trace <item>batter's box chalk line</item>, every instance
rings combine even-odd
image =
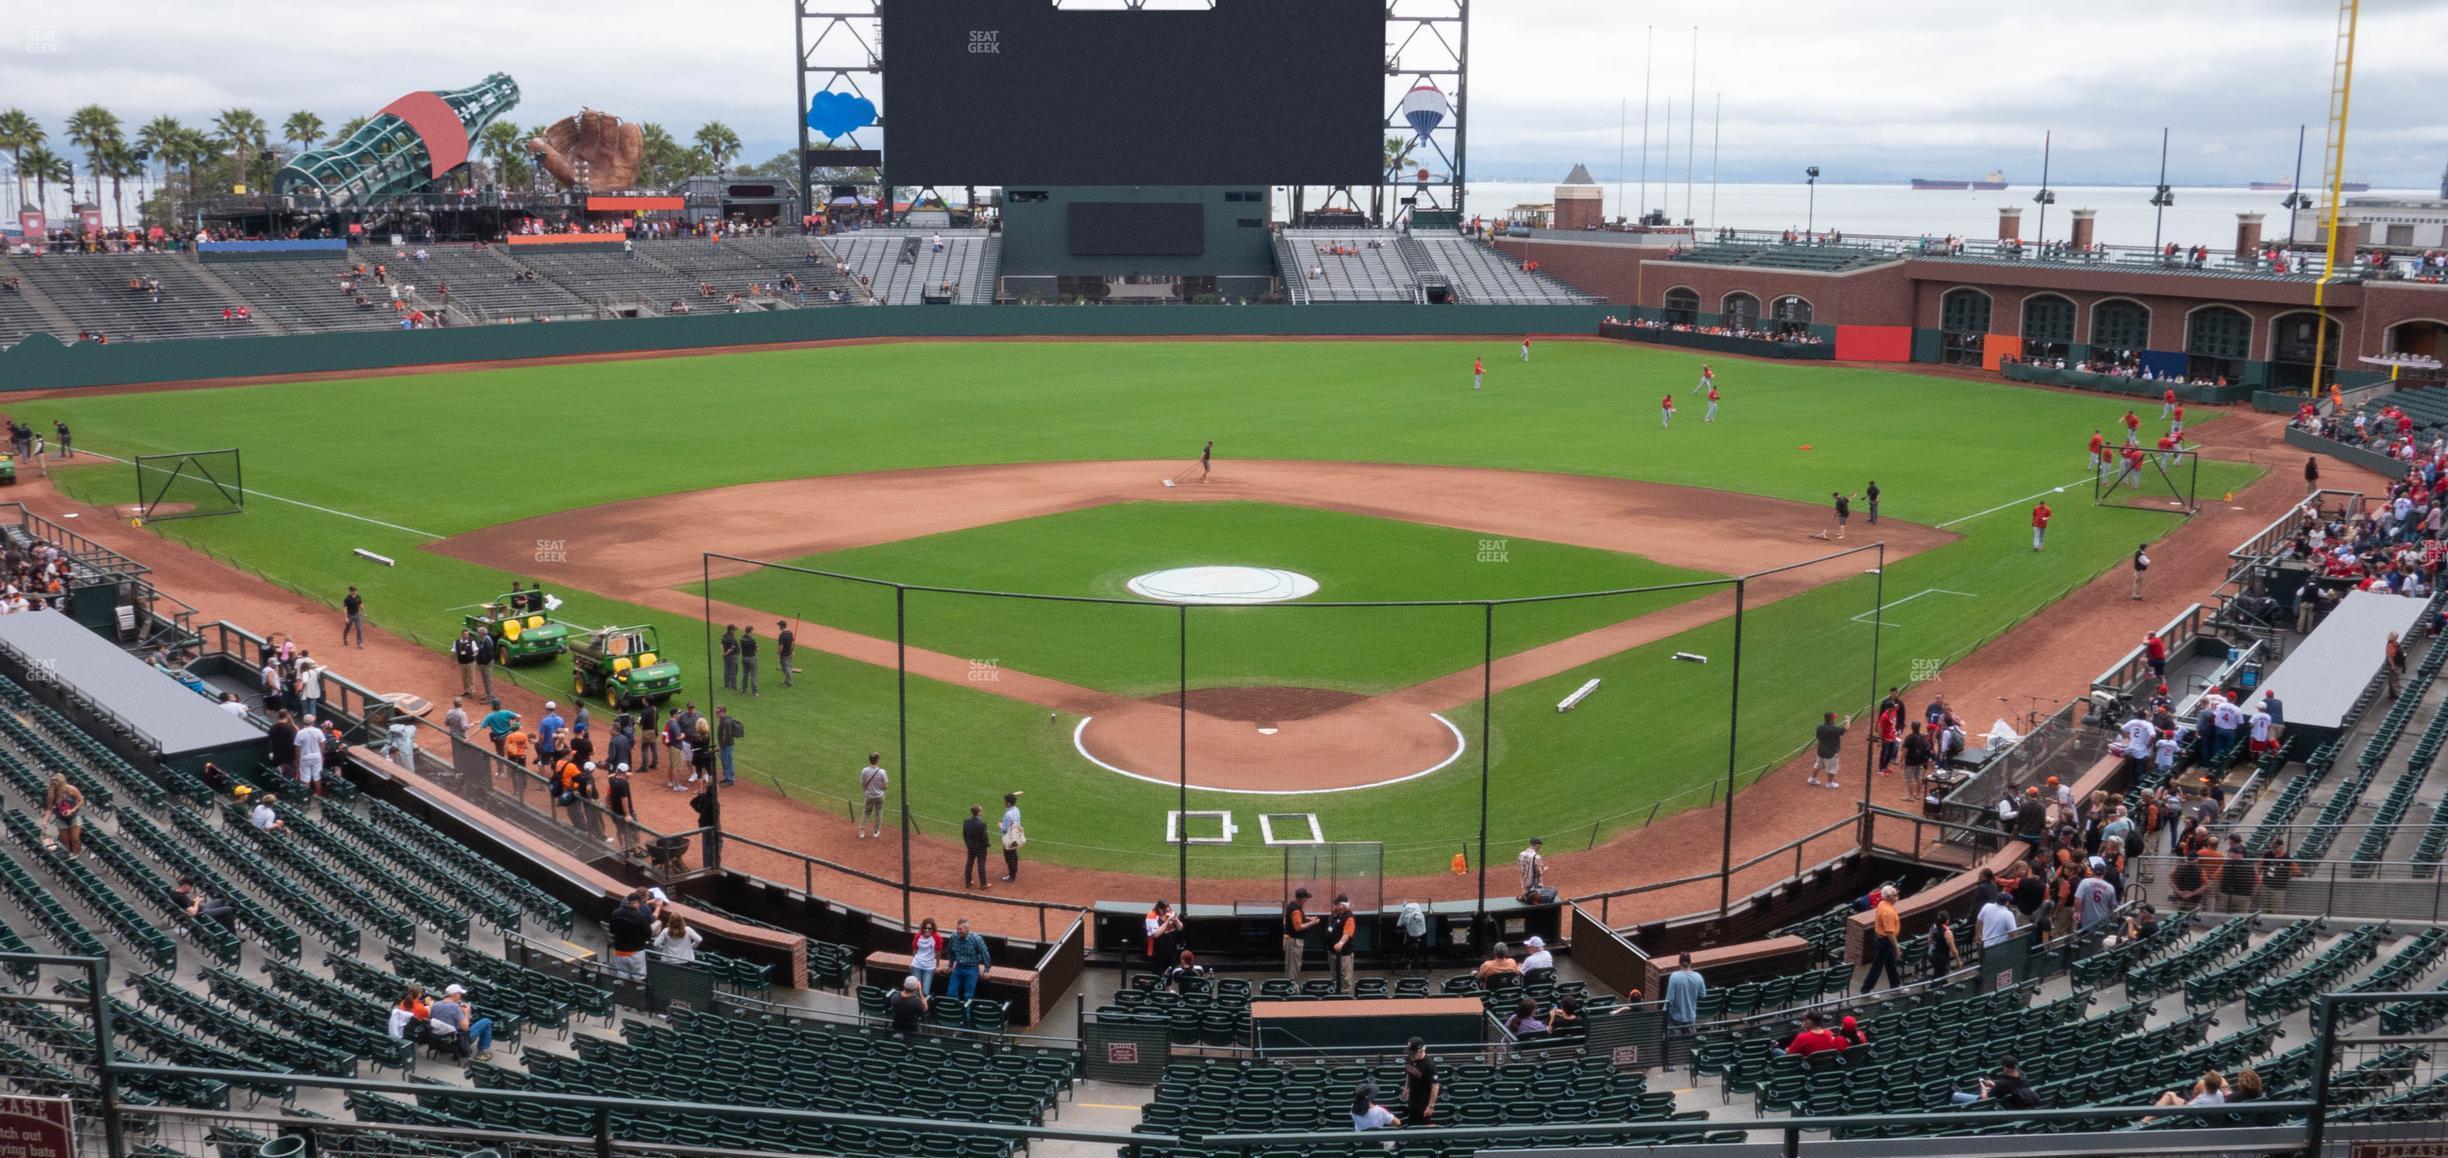
[[[1232,819],[1233,815],[1230,811],[1216,810],[1191,810],[1185,813],[1181,811],[1168,811],[1165,839],[1166,844],[1230,844],[1238,830]],[[1193,823],[1204,820],[1213,822],[1220,835],[1184,837],[1185,819]]]
[[[1881,612],[1889,611],[1925,596],[1938,595],[1967,598],[1977,598],[1971,593],[1934,588],[1922,590],[1887,603],[1876,612],[1866,611],[1851,617],[1852,622],[1869,624],[1873,622],[1873,616]],[[1901,626],[1894,622],[1880,618],[1876,620],[1876,626],[1889,627]]]
[[[1324,843],[1321,828],[1315,813],[1260,813],[1263,844],[1269,845],[1311,845]],[[1279,836],[1275,828],[1278,821],[1284,822],[1288,832]]]

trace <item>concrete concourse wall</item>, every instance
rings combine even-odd
[[[414,331],[380,331],[153,342],[63,344],[49,334],[36,334],[0,352],[0,391],[359,371],[427,365],[871,338],[1039,337],[1416,336],[1595,334],[1607,306],[1423,306],[1401,303],[1331,303],[1302,306],[943,306],[819,308],[755,313],[521,324]]]

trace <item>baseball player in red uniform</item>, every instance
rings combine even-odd
[[[1473,375],[1473,387],[1475,391],[1481,389],[1484,372],[1484,359],[1474,358]]]
[[[2180,414],[2176,393],[2171,386],[2164,391],[2163,402],[2162,419],[2167,419],[2173,414]]]
[[[1675,406],[1670,392],[1661,398],[1661,425],[1665,428],[1670,428]]]
[[[2042,551],[2049,521],[2053,516],[2053,512],[2044,499],[2035,506],[2032,512],[2033,543],[2035,552]]]
[[[2140,419],[2130,408],[2122,420],[2128,431],[2126,442],[2130,446],[2138,446],[2140,442],[2138,431],[2140,423]]]
[[[2092,469],[2097,473],[2105,474],[2107,461],[2104,437],[2101,431],[2096,429],[2089,442],[2089,452]]]
[[[2172,406],[2172,435],[2181,439],[2184,427],[2184,407],[2179,403]]]
[[[1700,393],[1709,389],[1713,386],[1713,367],[1704,363],[1699,381],[1695,387],[1695,394]]]
[[[1532,340],[1529,336],[1525,335],[1521,343],[1521,360],[1527,364],[1530,360]]]
[[[1719,391],[1711,384],[1708,389],[1706,396],[1708,405],[1704,417],[1704,422],[1713,422],[1718,410]]]

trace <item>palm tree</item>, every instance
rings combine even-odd
[[[686,153],[675,139],[659,124],[648,122],[641,125],[643,161],[641,171],[640,185],[657,188],[668,188],[677,181]]]
[[[506,188],[525,184],[529,175],[525,143],[530,135],[509,121],[495,121],[481,131],[478,142],[478,151],[492,167],[494,184]]]
[[[19,108],[10,108],[0,114],[0,148],[9,151],[12,166],[17,172],[18,196],[22,200],[27,175],[23,168],[23,154],[25,150],[41,145],[46,139],[45,131],[34,117]]]
[[[121,230],[126,227],[122,180],[144,176],[147,170],[146,164],[149,154],[143,149],[132,146],[123,139],[113,139],[105,144],[98,156],[95,173],[97,184],[104,178],[109,179],[116,223]]]
[[[88,104],[71,113],[66,124],[66,139],[83,150],[88,162],[88,171],[95,179],[95,201],[100,201],[101,157],[106,148],[123,139],[121,122],[117,116],[99,104]]]
[[[162,155],[166,163],[175,160],[182,168],[182,189],[186,197],[193,198],[196,194],[196,166],[213,161],[219,156],[219,144],[213,136],[202,130],[182,127]],[[171,213],[175,221],[177,214],[177,205],[174,199],[171,205]]]
[[[1411,164],[1417,144],[1417,138],[1406,136],[1390,136],[1384,139],[1384,172],[1395,173]]]
[[[135,138],[136,147],[150,157],[159,160],[163,165],[165,185],[176,159],[177,145],[188,130],[177,117],[166,114],[157,116],[140,127]]]
[[[37,142],[24,148],[18,162],[21,177],[33,180],[36,185],[36,199],[34,203],[37,208],[46,208],[48,184],[53,181],[67,182],[72,179],[72,169],[69,160]]]
[[[742,142],[735,132],[719,121],[707,123],[699,128],[693,138],[693,142],[709,157],[716,176],[721,176],[726,158],[735,157],[742,147]]]
[[[335,142],[347,140],[371,121],[371,117],[360,115],[343,122],[333,134],[330,139]]]
[[[293,112],[285,121],[282,127],[282,140],[298,146],[299,153],[310,150],[322,139],[323,122],[320,117],[308,111]]]
[[[260,150],[268,141],[265,122],[252,109],[235,108],[222,111],[214,120],[215,130],[234,153],[237,163],[238,180],[243,183],[250,181],[248,163],[250,149]]]

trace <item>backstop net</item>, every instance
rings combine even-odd
[[[2094,465],[2094,505],[2117,506],[2191,515],[2198,510],[2198,450],[2110,447]]]
[[[136,456],[133,461],[138,482],[137,516],[145,521],[243,512],[245,501],[239,449],[225,449]]]

